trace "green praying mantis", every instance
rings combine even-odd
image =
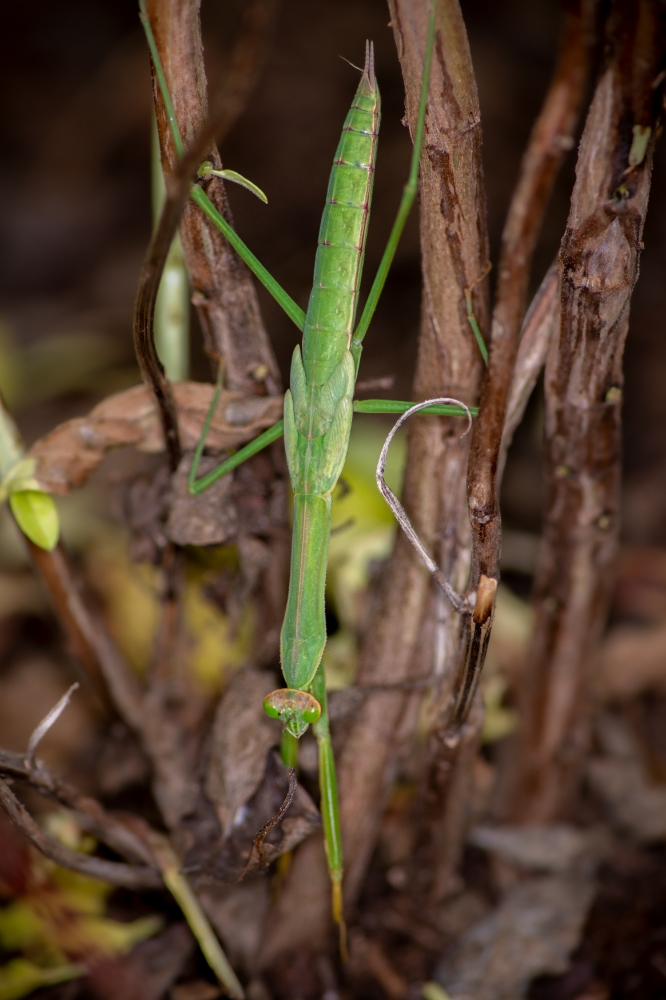
[[[325,588],[331,521],[331,499],[344,465],[354,412],[402,414],[400,422],[417,409],[428,414],[470,417],[476,411],[447,398],[421,403],[381,400],[354,401],[354,391],[364,339],[383,288],[408,215],[417,192],[420,155],[423,141],[429,76],[435,33],[434,4],[429,22],[422,86],[411,166],[395,222],[359,322],[355,324],[370,209],[380,116],[380,98],[374,71],[373,47],[367,43],[364,69],[335,154],[319,236],[311,296],[306,314],[284,291],[215,208],[199,184],[192,185],[191,197],[222,233],[303,334],[302,344],[294,347],[289,388],[284,397],[284,418],[199,480],[195,478],[220,392],[219,384],[193,457],[189,478],[189,493],[196,495],[283,434],[293,493],[293,530],[289,589],[280,645],[281,666],[286,686],[269,694],[264,701],[265,712],[283,723],[282,757],[287,765],[296,767],[298,740],[312,724],[319,751],[319,781],[325,846],[332,887],[332,912],[344,938],[342,895],[343,862],[335,763],[331,741],[323,654],[326,641]],[[183,146],[151,28],[142,1],[142,19],[177,152],[182,157]],[[240,180],[231,170],[222,172],[229,180]],[[480,336],[471,316],[470,323],[478,341]],[[239,182],[253,189],[242,177]]]

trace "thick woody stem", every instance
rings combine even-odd
[[[470,627],[464,664],[458,687],[459,693],[451,722],[453,730],[464,723],[482,667],[490,634],[499,570],[501,539],[501,522],[498,499],[498,469],[508,401],[525,309],[531,261],[553,182],[566,151],[572,148],[574,131],[587,80],[594,0],[572,0],[565,11],[563,31],[554,75],[541,112],[532,131],[504,228],[498,271],[497,296],[492,318],[489,363],[482,390],[478,416],[472,439],[467,477],[469,514],[473,541],[471,586],[477,593],[477,603]]]
[[[560,249],[561,321],[547,360],[545,388],[545,471],[548,494],[542,549],[535,583],[536,629],[530,654],[523,719],[515,762],[518,774],[510,809],[516,819],[549,822],[560,813],[576,783],[586,737],[586,705],[591,663],[607,614],[618,546],[621,437],[622,362],[632,292],[636,281],[650,186],[654,141],[660,126],[662,91],[661,75],[666,59],[664,6],[652,0],[618,0],[612,8],[606,25],[609,60],[600,77],[582,138],[569,218]]]
[[[280,392],[280,377],[271,347],[260,316],[256,294],[249,271],[221,234],[193,203],[185,202],[180,227],[180,232],[192,288],[192,299],[198,310],[208,355],[223,367],[225,387],[249,394],[274,394]],[[208,104],[198,0],[147,0],[147,8],[172,99],[179,128],[186,147],[201,135],[208,118]],[[207,142],[198,143],[199,163],[208,159],[217,170],[223,166],[214,139],[220,140],[242,111],[256,82],[273,18],[275,0],[251,0],[246,9],[241,37],[236,46],[221,98],[210,117],[217,125],[208,132]],[[155,100],[163,166],[167,176],[175,170],[178,158],[161,96],[155,86]],[[201,182],[213,204],[229,222],[233,223],[222,179],[212,178]]]
[[[478,693],[463,729],[452,734],[449,727],[452,692],[452,682],[440,685],[431,709],[427,761],[417,813],[423,842],[432,872],[432,896],[436,901],[445,897],[460,883],[457,872],[462,851],[468,818],[469,791],[483,720],[483,710]],[[554,264],[546,274],[529,308],[524,324],[510,394],[500,460],[500,474],[503,467],[506,451],[543,366],[548,348],[554,334],[559,314],[559,273]]]

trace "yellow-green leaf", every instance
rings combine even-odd
[[[236,171],[229,169],[215,169],[210,161],[205,161],[200,167],[198,173],[198,177],[216,176],[240,185],[252,193],[262,201],[267,204],[268,200],[264,192],[254,183]]]
[[[9,503],[15,518],[21,529],[28,538],[41,548],[51,551],[57,543],[59,535],[59,521],[57,509],[53,499],[49,494],[36,490],[22,490],[10,494]]]
[[[69,964],[52,967],[41,967],[21,958],[17,958],[0,967],[0,1000],[19,1000],[39,988],[67,981],[85,975],[85,970],[81,965]]]
[[[424,984],[422,993],[424,1000],[450,1000],[449,994],[440,985],[433,981],[429,981]]]

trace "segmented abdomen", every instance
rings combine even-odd
[[[345,123],[330,176],[326,205],[322,218],[315,264],[314,280],[305,323],[303,345],[303,359],[309,385],[320,385],[326,381],[350,342],[355,316],[363,259],[373,180],[380,112],[380,98],[374,75],[372,47],[368,46],[363,76]]]

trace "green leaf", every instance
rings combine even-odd
[[[449,994],[438,984],[432,980],[424,984],[422,994],[424,1000],[450,1000]]]
[[[252,193],[267,205],[268,201],[267,197],[264,193],[258,186],[237,172],[229,169],[219,170],[219,176],[242,186]]]
[[[236,171],[229,169],[223,169],[219,170],[212,167],[211,161],[205,161],[198,170],[198,177],[204,177],[213,175],[240,185],[244,187],[265,203],[269,203],[267,197],[261,189],[251,181]]]
[[[86,970],[80,965],[71,964],[45,968],[21,958],[17,958],[0,967],[0,1000],[17,1000],[32,993],[36,989],[67,981],[85,975]]]
[[[59,521],[57,509],[54,500],[49,494],[36,490],[21,490],[10,494],[9,503],[13,514],[20,528],[28,538],[41,548],[51,551],[56,546],[59,536]]]

